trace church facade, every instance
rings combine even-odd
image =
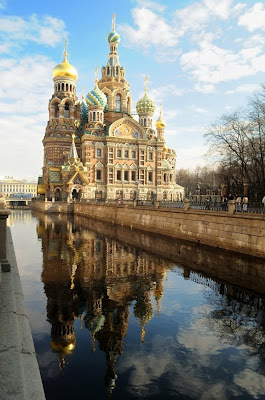
[[[153,117],[155,109],[155,103],[148,97],[147,88],[147,76],[145,82],[144,96],[135,104],[139,120],[137,122],[131,115],[132,100],[129,83],[125,80],[125,68],[120,65],[118,50],[120,36],[115,30],[115,19],[113,19],[112,30],[107,37],[110,49],[107,65],[101,68],[101,77],[98,81],[96,71],[94,89],[79,101],[76,93],[77,71],[68,61],[66,43],[63,62],[56,66],[53,72],[54,92],[49,102],[49,118],[43,142],[44,152],[43,175],[39,178],[38,195],[43,196],[48,199],[70,201],[74,198],[83,199],[112,200],[157,200],[178,201],[184,199],[184,188],[175,183],[175,168],[176,156],[175,151],[167,147],[165,141],[165,126],[160,107],[160,115],[153,128]]]

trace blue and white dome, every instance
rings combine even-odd
[[[109,44],[112,43],[119,43],[120,41],[120,36],[114,29],[112,32],[111,31],[107,37],[107,39]]]
[[[86,99],[87,106],[99,106],[103,108],[105,108],[105,107],[107,103],[107,98],[105,94],[98,88],[97,81],[93,90],[87,94]]]

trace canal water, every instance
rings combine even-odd
[[[235,399],[265,399],[265,268],[264,261],[149,234],[104,224],[87,219],[62,215],[40,215],[27,211],[13,210],[9,218],[24,294],[38,360],[47,400],[112,399],[200,399],[204,400]]]

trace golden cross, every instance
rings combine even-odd
[[[160,105],[160,118],[162,114],[162,103],[160,103],[159,107]]]
[[[116,15],[114,12],[112,19],[112,31],[115,31],[115,21]]]
[[[95,70],[95,84],[97,84],[97,80],[99,80],[97,78],[98,68],[96,65]]]
[[[64,57],[67,58],[67,36],[65,36],[65,44],[64,53]]]

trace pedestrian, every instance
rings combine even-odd
[[[265,212],[265,195],[262,199],[263,208],[263,212]]]
[[[243,198],[243,212],[247,212],[248,202],[248,197],[245,195]]]
[[[241,196],[237,196],[236,201],[236,211],[239,212],[241,211],[241,204],[242,200]]]
[[[206,210],[210,210],[210,202],[209,198],[206,198],[205,204],[205,208]]]

